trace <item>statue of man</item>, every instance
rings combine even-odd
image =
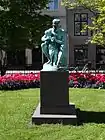
[[[55,19],[52,21],[52,25],[53,27],[45,31],[45,33],[43,37],[42,36],[42,41],[45,42],[41,44],[41,47],[43,52],[47,58],[48,60],[47,64],[50,64],[52,66],[56,66],[58,67],[63,51],[65,38],[65,32],[60,26],[60,19]]]

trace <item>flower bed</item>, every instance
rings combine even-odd
[[[0,76],[0,90],[14,90],[19,89],[32,88],[36,88],[40,87],[40,73],[37,73],[33,74],[35,73],[26,74],[26,75],[19,73],[15,74],[8,75],[2,76]],[[69,78],[68,76],[68,81],[69,87],[78,88],[98,88],[102,89],[101,88],[105,89],[105,74],[99,74],[101,73],[96,74],[88,73],[81,73],[77,72],[75,73],[70,73]]]
[[[35,88],[40,86],[40,73],[36,73],[36,74],[31,73],[26,75],[19,73],[15,74],[14,74],[2,76],[0,78],[0,89],[3,90],[13,90],[20,89],[31,88]]]
[[[95,74],[89,73],[81,73],[77,72],[75,73],[71,73],[69,77],[69,87],[71,87],[78,88],[76,87],[81,88],[105,88],[105,74],[101,74],[99,73]]]

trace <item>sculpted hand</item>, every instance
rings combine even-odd
[[[51,40],[51,37],[50,36],[45,39],[47,40]]]
[[[55,37],[52,37],[51,40],[53,43],[55,41]]]

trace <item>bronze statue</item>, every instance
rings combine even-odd
[[[46,71],[50,66],[51,71],[54,67],[54,70],[58,70],[56,69],[60,66],[60,62],[62,55],[64,47],[65,37],[65,33],[64,29],[61,28],[60,23],[60,19],[54,19],[52,23],[52,25],[53,27],[45,31],[45,33],[43,37],[42,38],[43,43],[41,45],[42,50],[46,57],[47,57],[48,61],[49,62],[45,63],[46,67]]]

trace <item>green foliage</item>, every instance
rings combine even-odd
[[[40,43],[40,38],[42,35],[43,29],[44,31],[47,25],[48,27],[51,23],[51,18],[46,15],[46,16],[41,15],[41,9],[45,8],[49,0],[40,0],[42,1],[36,0],[1,0],[0,3],[0,45],[1,49],[7,50],[12,48],[13,49],[23,49],[27,47],[35,47],[35,45]]]
[[[72,0],[74,1],[66,0],[62,0],[62,4],[66,6],[68,8],[72,8],[72,9],[74,8],[81,7],[85,9],[88,9],[91,13],[92,11],[93,15],[91,19],[92,23],[86,27],[88,28],[88,29],[93,32],[93,34],[91,38],[88,40],[92,43],[99,44],[97,45],[105,46],[105,0],[91,0],[93,1],[89,0]]]

